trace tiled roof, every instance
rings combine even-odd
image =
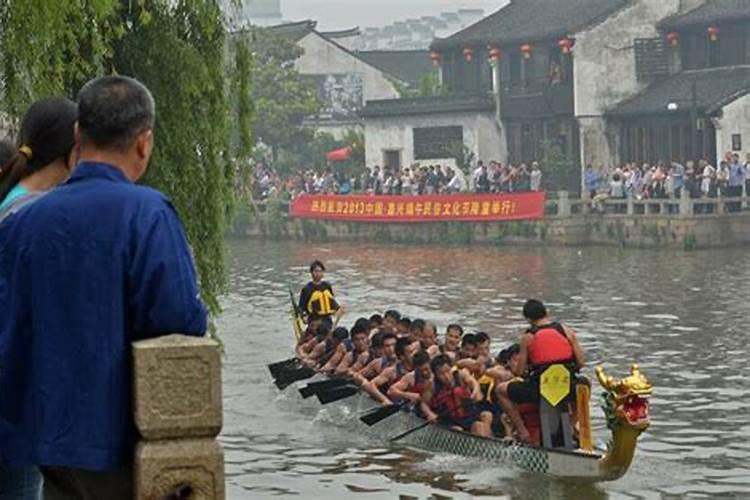
[[[361,51],[356,53],[359,58],[387,74],[392,76],[403,82],[416,86],[423,77],[433,71],[432,63],[429,56],[429,52],[425,50],[407,50],[403,51]]]
[[[494,44],[499,45],[528,42],[573,34],[581,28],[606,17],[617,10],[628,4],[631,0],[513,0],[512,2],[491,15],[445,39],[436,40],[433,44],[433,48],[440,50],[469,46]]]
[[[469,95],[462,95],[427,97],[396,99],[368,101],[359,115],[368,118],[411,115],[420,115],[442,113],[465,112],[492,112],[495,108],[495,102],[490,94],[471,94]]]
[[[707,2],[696,8],[687,12],[668,17],[659,24],[660,28],[666,30],[683,28],[696,25],[706,25],[716,22],[746,19],[750,18],[750,0],[708,0]]]
[[[667,112],[669,103],[677,104],[677,110],[689,111],[692,104],[692,88],[695,83],[697,109],[701,112],[710,114],[720,109],[727,104],[744,95],[750,93],[750,66],[735,66],[729,67],[690,71],[677,74],[667,79],[654,84],[632,98],[622,103],[608,113],[611,116],[627,116],[653,114],[663,114]]]

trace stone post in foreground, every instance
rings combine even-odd
[[[142,438],[136,448],[134,468],[136,498],[140,500],[188,499],[193,500],[223,500],[225,496],[223,451],[216,439],[222,426],[221,363],[218,344],[211,339],[176,335],[162,337],[133,343],[134,373],[134,404],[135,422]]]

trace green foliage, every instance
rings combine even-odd
[[[116,10],[120,2],[113,0],[73,0],[59,1],[37,0],[4,0],[0,5],[0,72],[3,76],[2,89],[2,106],[14,121],[18,120],[33,101],[42,96],[63,95],[73,97],[82,84],[92,75],[109,69],[108,60],[112,53],[112,42],[124,32],[124,27],[116,15]]]
[[[560,145],[553,141],[544,141],[542,144],[543,157],[542,166],[544,183],[547,191],[559,191],[563,190],[571,192],[578,192],[580,189],[580,170],[572,159],[565,155]]]
[[[471,169],[476,155],[463,143],[455,143],[448,146],[449,156],[455,159],[457,167],[467,176],[467,179],[471,177]]]
[[[213,314],[220,312],[219,297],[226,283],[223,239],[233,205],[233,187],[235,176],[227,154],[229,121],[227,89],[231,88],[225,66],[225,33],[220,10],[215,0],[72,0],[58,1],[36,0],[5,0],[0,6],[0,67],[4,76],[2,107],[17,121],[32,101],[45,96],[60,94],[73,97],[85,81],[101,74],[120,73],[138,78],[150,88],[157,104],[156,146],[146,182],[165,192],[172,200],[182,219],[196,259],[203,299]],[[239,88],[247,92],[248,86],[240,82]],[[252,111],[246,108],[242,111],[245,117]],[[250,135],[245,125],[243,134]]]
[[[252,79],[254,109],[252,128],[256,138],[271,148],[274,159],[278,158],[280,149],[293,149],[295,144],[306,139],[302,126],[304,118],[315,114],[320,108],[316,90],[312,83],[301,76],[295,68],[295,62],[304,52],[291,40],[264,28],[253,28],[238,35],[245,38],[252,50],[254,61]]]

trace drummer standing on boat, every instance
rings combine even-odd
[[[334,316],[337,321],[345,312],[344,308],[340,306],[334,297],[332,286],[328,282],[324,281],[325,266],[320,260],[316,260],[311,263],[309,268],[312,279],[302,290],[300,294],[299,305],[299,309],[307,318],[308,323],[319,319],[332,325]]]

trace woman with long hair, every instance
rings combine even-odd
[[[17,151],[10,160],[0,166],[0,220],[19,209],[40,195],[67,179],[75,162],[73,151],[74,147],[74,128],[77,117],[77,108],[74,102],[65,98],[54,97],[41,100],[31,105],[23,119],[17,143]]]
[[[0,221],[21,209],[46,192],[67,179],[74,164],[74,129],[77,118],[77,105],[66,98],[49,98],[34,103],[23,118],[17,144],[8,156],[8,143],[0,145]],[[42,496],[42,475],[37,466],[17,466],[0,462],[0,500],[40,500]],[[3,367],[0,365],[0,391],[2,386]]]

